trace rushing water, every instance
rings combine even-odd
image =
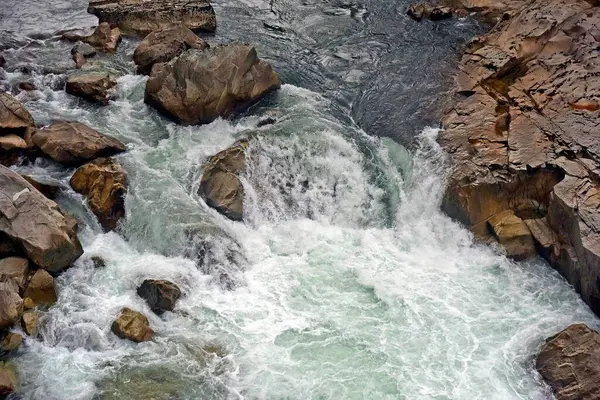
[[[24,78],[33,79],[40,91],[19,94],[40,125],[59,118],[79,120],[127,143],[128,152],[118,157],[128,172],[130,187],[126,200],[127,216],[119,233],[103,234],[81,197],[70,190],[67,181],[73,171],[44,160],[17,169],[65,188],[58,202],[80,220],[85,256],[58,278],[59,302],[43,315],[40,339],[28,339],[15,358],[20,375],[23,399],[541,399],[550,397],[532,365],[544,338],[574,322],[600,325],[569,285],[541,259],[516,264],[491,248],[476,243],[468,232],[438,211],[448,165],[435,140],[437,130],[429,128],[451,73],[458,44],[480,29],[471,21],[448,21],[438,25],[411,23],[403,14],[406,1],[350,3],[338,1],[271,2],[249,1],[214,2],[221,26],[212,43],[238,38],[257,44],[260,54],[278,68],[286,85],[235,122],[219,120],[202,127],[181,127],[169,122],[143,104],[144,77],[134,75],[130,57],[137,41],[126,38],[117,55],[101,61],[120,75],[117,99],[105,107],[95,107],[62,92],[65,71],[71,68],[67,47],[51,33],[64,28],[93,26],[95,19],[85,14],[85,1],[11,1],[0,12],[4,54],[9,62],[3,83],[9,89]],[[205,205],[196,193],[205,159],[240,139],[252,137],[243,184],[246,191],[244,223],[229,221]],[[185,294],[172,313],[156,316],[136,294],[136,287],[148,277],[176,282]],[[109,331],[113,319],[124,305],[145,313],[156,333],[154,341],[138,344],[119,339]],[[256,128],[259,119],[275,114],[277,124]],[[106,259],[106,268],[93,268],[92,255]],[[263,28],[263,21],[286,28],[284,33]]]

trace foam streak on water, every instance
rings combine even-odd
[[[276,124],[257,129],[256,122],[265,109],[256,108],[253,115],[231,122],[219,120],[203,127],[182,127],[166,122],[143,104],[144,78],[128,75],[119,80],[120,98],[95,113],[49,89],[30,105],[37,119],[76,117],[128,143],[129,152],[118,157],[131,178],[123,235],[102,233],[80,197],[68,189],[70,171],[44,161],[20,170],[62,184],[66,189],[58,202],[85,223],[81,233],[86,255],[58,278],[59,302],[43,316],[42,340],[28,339],[17,359],[25,399],[540,399],[549,395],[533,369],[534,355],[546,337],[576,321],[599,327],[596,319],[567,283],[541,259],[518,264],[487,247],[474,242],[471,234],[439,212],[447,166],[432,129],[425,130],[413,155],[390,140],[369,137],[355,126],[333,119],[328,101],[313,92],[287,84],[267,102],[282,115]],[[231,222],[206,206],[196,193],[204,161],[212,154],[245,137],[252,137],[246,174],[242,178],[246,190],[245,223]],[[177,283],[185,294],[173,312],[158,318],[136,294],[136,287],[146,278],[167,279]],[[136,344],[116,338],[110,331],[111,321],[124,305],[146,313],[157,335],[152,342]],[[89,258],[98,254],[106,260],[106,268],[95,269]]]

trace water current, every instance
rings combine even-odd
[[[135,74],[131,54],[139,40],[126,38],[115,56],[100,57],[106,68],[119,75],[117,99],[101,108],[64,94],[64,78],[72,67],[68,45],[56,40],[58,30],[96,25],[83,0],[4,0],[0,12],[0,47],[9,65],[0,82],[9,91],[22,79],[32,79],[39,91],[18,94],[40,126],[59,119],[78,120],[125,142],[129,151],[117,157],[128,173],[127,217],[118,233],[103,233],[84,201],[67,184],[73,171],[44,160],[13,168],[64,188],[57,202],[78,218],[85,255],[57,279],[59,302],[42,315],[40,338],[27,340],[14,359],[21,379],[21,399],[546,399],[552,397],[533,368],[535,355],[546,337],[577,321],[598,328],[599,322],[563,278],[540,259],[516,264],[502,255],[501,250],[477,243],[469,232],[438,211],[450,165],[435,140],[444,94],[449,89],[461,43],[484,29],[471,19],[417,24],[403,15],[408,1],[277,1],[241,0],[213,1],[220,24],[216,36],[207,38],[211,44],[240,40],[250,42],[282,74],[283,88],[233,121],[218,120],[206,126],[182,127],[166,120],[142,102],[146,78]],[[206,158],[249,136],[248,166],[242,179],[246,194],[244,223],[230,221],[207,206],[196,193]],[[157,317],[135,291],[147,278],[171,280],[185,292],[174,311]],[[157,335],[151,342],[137,344],[117,338],[109,329],[114,317],[124,305],[145,313]],[[257,128],[259,120],[274,115],[277,123]],[[102,256],[107,266],[95,269],[92,256]]]

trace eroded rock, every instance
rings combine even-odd
[[[151,2],[146,2],[123,0],[90,0],[88,12],[97,16],[101,22],[106,22],[117,25],[125,32],[133,33],[144,36],[155,30],[175,22],[182,22],[185,26],[194,31],[214,32],[216,28],[216,19],[214,11],[209,2],[204,0],[155,0]]]
[[[172,311],[177,301],[181,295],[181,292],[178,286],[171,282],[163,280],[145,280],[140,287],[138,287],[137,292],[139,296],[146,300],[151,309],[157,314],[160,315],[166,311]]]
[[[54,278],[46,271],[42,269],[38,269],[32,276],[28,285],[24,292],[23,297],[31,299],[34,306],[51,305],[57,301],[57,296],[54,283]]]
[[[243,213],[244,189],[238,175],[242,173],[245,167],[245,152],[248,146],[248,141],[242,141],[232,147],[220,152],[211,158],[204,168],[204,171],[198,193],[210,207],[214,208],[222,214],[231,219],[237,221],[242,220]]]
[[[111,326],[111,331],[121,339],[128,339],[135,342],[139,342],[148,341],[152,339],[154,332],[150,327],[148,319],[142,314],[128,308],[123,308],[121,312]]]
[[[83,166],[76,170],[70,181],[71,187],[77,192],[86,196],[91,211],[97,216],[100,223],[105,231],[110,231],[115,229],[119,221],[125,214],[125,198],[127,190],[127,180],[125,170],[116,162],[110,158],[99,158]]]
[[[99,157],[108,157],[119,153],[125,151],[125,147],[121,142],[114,138],[104,135],[97,131],[79,122],[65,121],[56,122],[45,128],[37,130],[34,134],[32,138],[33,143],[41,149],[42,151],[56,162],[70,166],[77,166]]]
[[[65,90],[70,94],[91,101],[107,105],[113,94],[112,89],[116,86],[116,82],[108,73],[98,72],[78,73],[70,75],[67,79]],[[76,63],[81,66],[81,59],[75,59]]]
[[[232,116],[258,101],[268,93],[279,88],[281,84],[279,75],[273,71],[270,65],[258,58],[255,48],[248,45],[233,44],[204,50],[190,49],[168,63],[158,64],[153,68],[146,86],[145,97],[146,102],[177,122],[187,125],[209,123],[219,117],[227,118]]]
[[[445,19],[451,18],[453,14],[451,7],[440,6],[436,6],[432,4],[426,3],[416,3],[410,5],[406,13],[412,18],[418,21],[420,21],[425,18],[433,21],[437,21]]]
[[[182,24],[178,23],[160,28],[152,32],[143,39],[134,52],[133,58],[140,72],[145,74],[149,74],[154,64],[167,62],[178,56],[189,48],[203,50],[209,47],[207,43]]]

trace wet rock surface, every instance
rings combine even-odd
[[[23,294],[23,298],[30,298],[34,306],[51,305],[57,301],[57,296],[54,284],[54,278],[46,271],[42,269],[38,269],[32,276]]]
[[[528,227],[541,254],[572,283],[595,312],[600,314],[600,243],[599,183],[600,143],[599,137],[600,56],[597,52],[600,10],[590,2],[573,0],[543,1],[524,2],[511,18],[495,27],[489,35],[471,40],[461,61],[457,82],[457,93],[462,97],[444,119],[445,129],[438,140],[452,156],[454,169],[443,207],[449,215],[471,227],[477,234],[486,235],[481,226],[499,213],[512,210]]]
[[[204,50],[190,49],[168,63],[158,64],[153,68],[146,86],[145,97],[146,102],[177,122],[185,125],[210,123],[218,117],[229,118],[258,101],[268,93],[279,88],[281,84],[279,76],[269,64],[259,59],[254,47],[240,44],[231,44]]]
[[[142,314],[128,308],[123,308],[121,312],[111,326],[111,331],[121,339],[127,339],[136,342],[148,341],[152,339],[154,332],[150,327],[148,319]]]
[[[16,99],[10,93],[0,93],[0,135],[12,134],[16,134],[22,137],[27,129],[35,126],[34,120],[28,110]]]
[[[139,296],[146,300],[152,311],[159,315],[167,311],[172,311],[177,301],[181,295],[181,291],[178,286],[171,282],[163,280],[145,280],[140,287],[138,287],[137,292]]]
[[[112,96],[112,89],[116,86],[117,82],[108,73],[98,72],[84,72],[70,75],[67,79],[65,88],[66,92],[72,95],[83,98],[90,101],[107,105]],[[86,60],[81,61],[81,59],[76,57],[75,62],[81,67]]]

